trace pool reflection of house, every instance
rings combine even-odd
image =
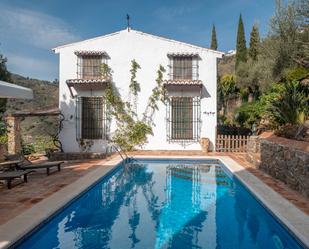
[[[162,235],[161,239],[157,244],[157,248],[166,243],[172,245],[176,248],[180,248],[184,245],[191,245],[195,248],[202,248],[202,245],[209,245],[210,248],[215,248],[216,242],[216,189],[217,191],[216,179],[217,167],[208,165],[195,165],[191,166],[174,164],[167,167],[166,197],[167,203],[161,212],[160,219],[160,229]],[[171,222],[171,220],[177,221],[177,223]]]
[[[202,248],[205,244],[211,248],[226,248],[232,245],[233,248],[240,248],[246,240],[251,240],[262,248],[270,242],[262,238],[268,238],[266,228],[273,221],[269,218],[270,214],[254,206],[253,197],[247,194],[245,188],[231,181],[219,165],[198,165],[188,166],[184,164],[172,164],[162,168],[154,174],[152,170],[143,165],[136,164],[116,173],[113,177],[98,188],[93,189],[83,197],[82,201],[72,206],[54,221],[55,225],[49,235],[52,239],[55,247],[62,245],[68,246],[68,242],[75,243],[75,247],[89,247],[94,246],[109,247],[118,246],[121,241],[125,247],[142,247],[148,245],[155,248]],[[279,241],[279,238],[284,238],[284,231],[278,234],[274,234],[272,238]],[[116,236],[121,236],[120,241]],[[163,173],[165,178],[161,179]],[[153,168],[158,168],[158,164]]]

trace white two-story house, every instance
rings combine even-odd
[[[64,116],[63,127],[59,137],[65,152],[81,152],[80,140],[90,140],[92,144],[90,152],[105,152],[108,140],[116,125],[107,125],[105,120],[107,109],[104,104],[104,90],[107,84],[100,76],[100,65],[106,62],[113,72],[113,81],[124,99],[128,96],[130,80],[131,61],[134,59],[141,67],[137,72],[137,80],[140,84],[141,90],[138,99],[137,114],[143,113],[153,89],[156,85],[157,70],[161,64],[166,70],[163,83],[166,90],[166,103],[159,103],[159,109],[153,117],[153,136],[148,136],[148,143],[142,148],[154,150],[201,150],[200,138],[209,138],[211,150],[215,145],[217,118],[217,59],[222,57],[223,53],[209,49],[185,43],[130,29],[126,29],[121,31],[90,39],[57,47],[53,51],[59,55],[59,108]]]

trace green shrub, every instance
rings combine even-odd
[[[235,110],[234,115],[234,122],[242,127],[244,127],[251,128],[254,123],[257,124],[259,123],[263,116],[265,107],[264,106],[260,101],[254,101],[256,102],[246,103],[242,104],[240,107]]]
[[[6,125],[4,121],[0,119],[0,135],[3,135],[7,133],[7,130]]]
[[[303,79],[307,77],[309,77],[309,70],[305,68],[299,67],[295,68],[286,70],[284,75],[284,79],[289,82],[290,81],[294,81],[294,80],[298,81]]]
[[[249,89],[247,88],[241,88],[239,91],[239,93],[243,102],[248,102],[249,96]]]
[[[2,120],[0,120],[0,144],[7,144],[8,139],[7,134],[7,130],[5,122]]]
[[[34,143],[33,143],[35,151],[38,153],[45,152],[47,150],[51,149],[55,149],[55,147],[51,137],[49,136],[37,136],[35,139]]]
[[[140,146],[144,145],[147,141],[147,135],[153,134],[152,133],[152,127],[140,121],[136,121],[135,123],[131,124],[129,129],[125,131],[123,130],[119,130],[114,134],[113,141],[117,144],[123,149],[127,151],[133,150],[134,146],[136,145],[140,145]]]
[[[22,144],[22,151],[23,155],[29,155],[36,152],[35,149],[35,148],[34,144],[30,143],[26,144]]]
[[[260,101],[262,105],[266,106],[270,104],[270,102],[275,101],[285,92],[285,87],[283,83],[273,83],[271,86],[270,90],[266,92],[266,93],[261,96],[260,95],[259,101]]]
[[[218,117],[218,123],[223,125],[224,123],[225,125],[228,121],[227,122],[227,117],[224,115],[219,114]]]
[[[284,84],[284,91],[281,92],[276,96],[272,99],[268,99],[267,109],[267,113],[270,120],[273,125],[277,129],[281,126],[289,124],[291,125],[295,125],[304,123],[307,115],[309,114],[309,97],[306,91],[306,86],[301,85],[299,81],[289,81]]]
[[[7,134],[2,134],[4,135],[0,135],[0,144],[7,144],[8,140]]]
[[[272,84],[271,89],[262,95],[259,100],[251,103],[244,103],[242,106],[235,110],[234,117],[234,122],[239,125],[250,128],[255,123],[258,125],[262,119],[269,121],[269,128],[273,128],[277,131],[283,131],[279,133],[281,134],[288,129],[283,129],[283,126],[290,125],[296,125],[303,124],[309,114],[309,101],[308,86],[303,85],[298,81],[289,81],[285,82]]]

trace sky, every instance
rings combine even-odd
[[[152,1],[148,0],[126,0],[121,1],[115,0],[111,1],[103,0],[0,0],[0,51],[8,60],[8,68],[11,72],[20,74],[28,77],[49,80],[53,80],[58,77],[58,57],[51,49],[56,46],[99,36],[121,30],[126,28],[126,13],[130,15],[132,28],[141,31],[205,47],[210,46],[212,24],[216,26],[218,45],[218,50],[225,52],[235,48],[239,14],[242,14],[245,28],[247,43],[249,43],[249,36],[254,22],[259,25],[261,36],[267,35],[269,20],[273,14],[275,6],[274,0],[159,0]]]

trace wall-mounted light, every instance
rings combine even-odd
[[[216,112],[208,111],[204,111],[203,114],[206,114],[207,116],[211,116],[209,115],[213,116],[217,113]]]

